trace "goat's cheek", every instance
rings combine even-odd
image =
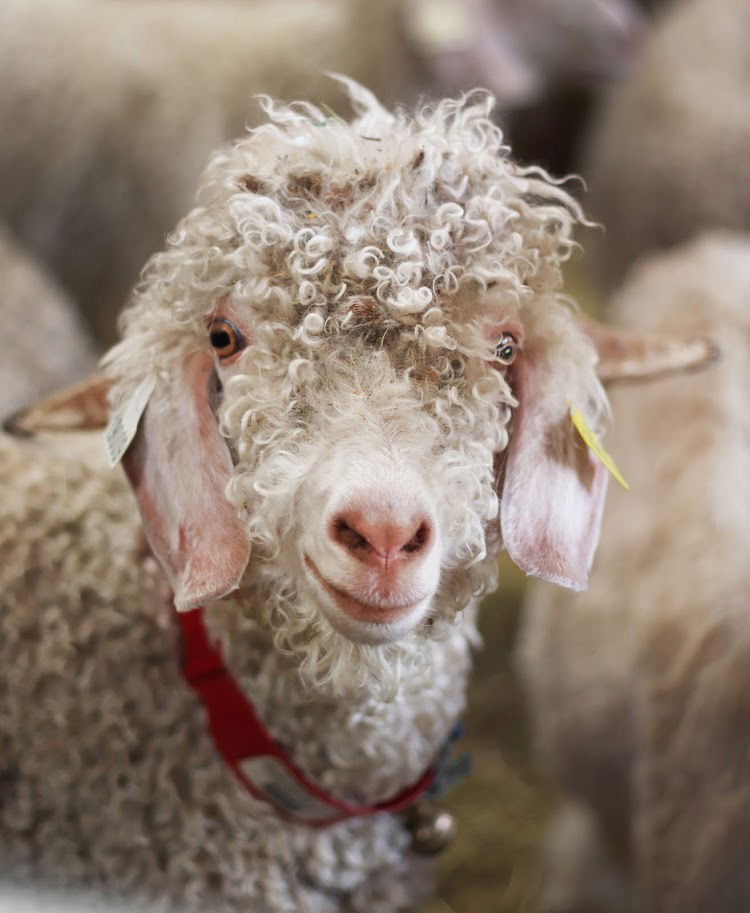
[[[298,522],[297,531],[297,545],[296,552],[298,568],[301,574],[305,575],[304,564],[304,557],[311,554],[318,555],[326,542],[325,527],[322,519],[324,512],[322,506],[317,510],[313,501],[303,498],[297,510]]]
[[[215,356],[215,367],[216,375],[224,386],[233,377],[242,372],[239,365],[242,354],[241,350],[229,359],[221,360]]]
[[[290,511],[295,518],[294,528],[291,536],[294,540],[294,545],[299,572],[306,577],[304,555],[318,555],[325,544],[327,536],[326,529],[327,506],[330,498],[331,473],[323,471],[325,466],[320,459],[314,461],[313,468],[302,478],[293,495],[293,502],[289,506]]]
[[[419,575],[422,579],[421,582],[425,589],[435,589],[441,575],[444,562],[447,557],[445,543],[440,531],[440,525],[438,521],[434,532],[435,540],[432,548],[428,555],[426,561],[420,566]]]

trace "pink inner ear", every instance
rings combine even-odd
[[[514,392],[520,403],[514,415],[511,441],[508,450],[501,504],[501,525],[504,544],[512,560],[526,573],[575,590],[585,589],[590,568],[598,541],[608,478],[606,470],[581,440],[567,413],[551,418],[545,410],[545,389],[552,381],[548,373],[543,378],[533,363],[524,356],[514,367]]]
[[[250,549],[245,530],[234,507],[226,500],[225,491],[232,469],[231,457],[219,431],[209,402],[208,386],[212,376],[213,364],[210,354],[198,353],[186,361],[181,377],[166,390],[158,384],[140,422],[138,433],[123,459],[124,467],[137,499],[149,544],[162,565],[175,592],[175,604],[178,609],[186,610],[221,597],[238,585],[248,561]]]

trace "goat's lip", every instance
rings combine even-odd
[[[415,600],[385,607],[363,602],[326,580],[309,557],[305,554],[304,559],[306,566],[318,583],[341,611],[355,620],[371,624],[387,624],[395,621],[415,608],[423,601],[425,596]]]

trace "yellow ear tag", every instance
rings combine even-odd
[[[570,415],[572,422],[584,442],[612,476],[625,490],[629,490],[628,484],[620,473],[613,459],[604,448],[586,421],[580,409],[570,406]]]

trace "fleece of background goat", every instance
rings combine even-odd
[[[31,257],[23,251],[0,226],[0,423],[14,411],[29,404],[42,395],[80,379],[93,369],[95,363],[93,343],[80,321],[73,303]]]
[[[628,0],[584,1],[570,10],[571,0],[527,0],[524,6],[542,48],[529,60],[503,62],[488,35],[520,29],[516,22],[495,21],[501,6],[493,2],[471,3],[472,17],[482,16],[481,41],[486,42],[486,53],[464,50],[464,56],[478,58],[459,79],[439,79],[429,54],[408,32],[401,0],[258,0],[250,3],[183,0],[117,3],[94,0],[2,0],[0,14],[0,215],[75,299],[100,342],[109,345],[116,339],[115,321],[145,260],[162,245],[164,235],[190,207],[200,173],[211,150],[259,121],[251,100],[256,93],[339,104],[339,98],[321,70],[345,72],[373,89],[383,99],[409,103],[420,94],[433,95],[484,84],[501,94],[508,81],[506,69],[521,66],[534,94],[541,92],[550,69],[617,61],[620,32],[634,16]],[[608,15],[610,2],[620,14]],[[460,12],[466,0],[455,0]]]
[[[395,3],[300,0],[253,3],[148,2],[121,4],[87,0],[5,0],[0,6],[0,117],[0,216],[73,296],[101,344],[116,340],[115,321],[146,259],[162,246],[164,235],[191,206],[201,171],[211,151],[259,119],[251,98],[260,91],[285,98],[313,98],[335,104],[341,99],[321,70],[334,69],[351,74],[392,98],[398,85],[408,82],[409,54],[400,35]]]
[[[220,420],[236,459],[228,492],[243,518],[254,549],[239,591],[207,608],[207,624],[223,646],[231,669],[296,764],[333,794],[366,803],[385,799],[415,780],[428,765],[463,708],[476,595],[494,586],[499,546],[494,456],[506,446],[513,397],[495,362],[494,343],[480,323],[515,315],[523,324],[526,344],[547,354],[559,379],[545,405],[554,415],[567,414],[567,398],[581,405],[596,426],[603,413],[591,350],[560,293],[560,263],[569,255],[577,210],[566,194],[533,170],[518,169],[508,159],[485,96],[445,102],[411,116],[387,114],[366,91],[349,88],[362,114],[351,126],[308,106],[266,106],[269,122],[213,158],[203,182],[202,203],[179,224],[166,251],[153,258],[123,324],[125,338],[109,359],[116,405],[151,373],[168,388],[185,356],[208,347],[206,319],[227,297],[253,319],[253,335],[222,395]],[[322,911],[356,910],[379,913],[408,909],[431,888],[431,864],[411,856],[403,823],[392,815],[355,820],[321,831],[285,824],[237,786],[211,745],[201,712],[180,677],[176,636],[165,602],[162,578],[145,552],[137,516],[121,475],[102,470],[98,440],[1,442],[4,511],[0,520],[2,631],[0,867],[22,879],[97,885],[131,898],[143,895],[200,911],[220,900],[223,910]],[[301,587],[295,545],[305,525],[300,509],[317,471],[335,475],[334,456],[368,442],[374,417],[389,428],[402,453],[416,453],[439,493],[440,526],[449,531],[441,581],[429,618],[403,640],[379,647],[354,643],[334,631]]]
[[[585,909],[629,911],[628,897],[649,913],[728,913],[749,908],[750,890],[746,858],[750,827],[748,749],[750,739],[748,594],[750,419],[746,393],[750,376],[750,238],[716,232],[646,261],[634,270],[613,303],[615,316],[628,327],[657,332],[711,333],[724,353],[716,366],[700,374],[659,381],[641,389],[619,389],[610,397],[618,420],[612,442],[631,492],[610,492],[599,551],[588,592],[571,599],[540,585],[525,613],[523,663],[539,746],[549,769],[580,810],[568,814],[553,853],[556,875],[548,889],[561,906],[577,908],[590,887],[621,883],[618,905],[596,902]],[[601,863],[596,871],[584,872],[586,860]],[[610,869],[600,866],[611,853]]]
[[[155,913],[157,912],[140,906],[122,905],[91,893],[82,896],[78,894],[72,895],[55,892],[35,890],[32,886],[27,886],[23,889],[10,889],[0,883],[0,913]]]
[[[713,227],[743,231],[750,228],[750,208],[747,189],[750,184],[750,107],[747,102],[750,68],[746,37],[750,34],[750,5],[744,0],[680,0],[655,28],[631,77],[613,96],[592,136],[585,169],[591,190],[587,204],[595,218],[606,228],[595,249],[597,273],[607,290],[617,287],[629,265],[641,255],[683,242],[700,232]]]

